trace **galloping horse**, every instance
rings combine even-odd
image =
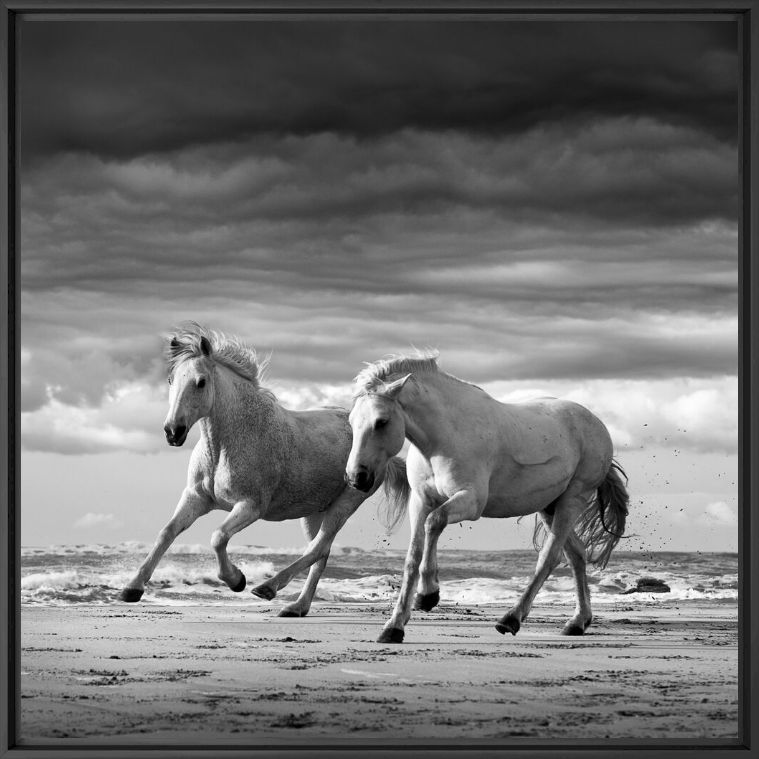
[[[167,342],[165,353],[169,368],[169,410],[163,427],[169,445],[182,446],[191,427],[198,422],[201,434],[190,458],[187,483],[175,511],[142,565],[120,594],[123,601],[138,602],[161,557],[180,533],[209,511],[219,509],[230,512],[210,540],[218,560],[218,577],[237,593],[247,585],[245,575],[227,557],[227,544],[232,536],[258,519],[273,521],[300,518],[309,543],[302,557],[251,591],[269,601],[297,574],[311,567],[300,596],[280,611],[279,616],[301,617],[307,614],[337,532],[365,499],[374,493],[383,478],[378,477],[373,487],[358,492],[345,484],[344,472],[352,437],[347,411],[336,407],[296,412],[283,408],[259,382],[262,368],[254,351],[239,340],[188,322]],[[385,478],[385,491],[398,515],[405,509],[408,493],[403,460],[392,459]]]
[[[577,595],[576,613],[561,631],[568,635],[582,635],[593,620],[586,574],[586,551],[597,552],[590,560],[604,567],[624,531],[629,499],[620,475],[625,473],[612,458],[612,443],[605,425],[587,409],[573,402],[549,398],[517,403],[501,403],[476,386],[439,370],[436,356],[398,357],[369,364],[356,378],[350,421],[354,433],[345,479],[355,488],[368,493],[385,474],[387,464],[407,439],[411,442],[406,463],[411,494],[409,503],[411,536],[399,598],[378,642],[402,642],[411,611],[413,587],[419,580],[415,608],[428,611],[440,602],[436,546],[445,525],[485,517],[517,517],[538,512],[546,536],[539,553],[536,572],[518,602],[498,622],[496,630],[516,634],[530,611],[534,598],[564,553],[573,573]]]

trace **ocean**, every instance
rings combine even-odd
[[[736,553],[668,552],[616,552],[604,571],[589,565],[588,575],[594,606],[634,600],[643,604],[684,603],[691,601],[738,605],[738,557]],[[21,547],[21,605],[62,606],[80,604],[122,604],[117,595],[151,548],[147,543],[128,542],[113,545],[93,544]],[[162,559],[140,603],[162,605],[271,605],[295,599],[305,577],[296,579],[271,602],[261,600],[249,593],[250,588],[296,559],[302,549],[278,551],[255,545],[229,547],[230,558],[244,571],[249,585],[244,592],[235,595],[216,576],[216,559],[209,546],[175,544]],[[531,550],[487,551],[444,549],[439,550],[440,595],[442,604],[513,604],[534,572],[536,553]],[[315,601],[358,603],[394,601],[402,576],[405,551],[334,546],[326,570],[317,589]],[[575,596],[570,568],[561,564],[547,581],[535,602],[541,605],[573,605]],[[653,577],[671,588],[665,593],[641,592],[627,594],[640,579]]]

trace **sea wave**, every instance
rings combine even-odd
[[[588,580],[596,606],[620,601],[652,603],[699,601],[738,603],[738,563],[736,554],[670,553],[646,554],[619,552],[604,571],[589,565]],[[24,605],[60,605],[82,603],[119,603],[119,593],[132,577],[150,549],[148,544],[134,541],[113,545],[95,544],[31,546],[21,548],[21,600]],[[535,568],[535,552],[447,550],[438,552],[441,603],[511,605],[528,583]],[[268,604],[246,592],[234,594],[218,579],[215,554],[207,545],[177,544],[163,557],[145,591],[142,603],[171,604]],[[333,550],[326,571],[319,584],[316,599],[339,603],[393,602],[401,582],[405,551],[340,547]],[[264,545],[230,546],[230,557],[246,575],[249,589],[292,562],[302,548],[273,549]],[[536,601],[545,605],[574,603],[574,582],[570,568],[562,565],[548,578]],[[652,576],[670,587],[667,593],[636,592],[639,579]],[[305,572],[279,593],[275,604],[297,598],[303,583]]]

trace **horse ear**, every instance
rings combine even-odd
[[[204,356],[209,356],[212,350],[210,342],[206,336],[202,336],[200,341],[200,345],[201,351]]]
[[[412,374],[407,374],[407,375],[391,383],[385,385],[383,389],[383,394],[388,396],[393,399],[396,399],[407,382],[412,378]]]
[[[171,349],[175,349],[179,347],[179,342],[175,334],[171,337],[170,344],[169,342]]]

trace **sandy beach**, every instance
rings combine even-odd
[[[738,738],[738,648],[736,607],[729,604],[647,604],[638,599],[597,610],[593,626],[582,639],[558,634],[570,609],[537,609],[517,636],[500,636],[492,624],[503,611],[500,607],[443,605],[428,614],[416,613],[400,646],[375,643],[387,613],[387,605],[317,603],[305,619],[278,619],[276,606],[224,606],[90,605],[22,609],[21,745],[123,743],[163,745],[186,744],[326,745],[342,743],[404,745],[417,741],[425,745],[554,740],[602,744],[608,740],[726,742]]]

